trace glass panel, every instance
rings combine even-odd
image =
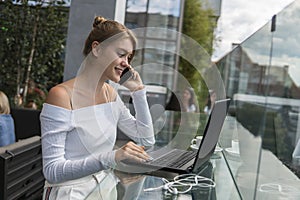
[[[168,88],[172,88],[174,75],[174,71],[173,68],[170,67],[165,65],[161,65],[156,63],[151,63],[147,64],[144,64],[142,70],[143,82],[146,84],[154,84],[166,86]]]
[[[147,11],[147,1],[149,0],[127,0],[127,12],[138,13],[142,13]]]
[[[300,1],[298,0],[287,7],[272,20],[264,26],[217,63],[224,80],[227,95],[233,99],[228,116],[224,124],[220,139],[220,145],[225,149],[223,152],[229,167],[243,199],[300,199],[300,183],[299,179],[300,173],[300,123],[299,119],[300,95],[300,80],[299,76],[300,68],[299,50],[300,38],[298,25],[300,17]]]
[[[268,57],[270,53],[270,41],[271,37],[270,28],[270,23],[268,23],[241,44],[236,46],[234,50],[220,61],[225,82],[226,91],[227,95],[233,99],[231,107],[235,109],[228,114],[230,114],[225,121],[220,139],[220,146],[225,149],[224,153],[233,177],[240,191],[241,195],[244,199],[254,199],[255,195],[257,174],[259,167],[259,160],[262,143],[262,137],[265,127],[265,118],[268,116],[266,110],[264,93],[265,87],[265,72],[268,61]]]
[[[146,40],[144,52],[144,58],[143,63],[148,67],[143,67],[142,75],[143,79],[146,83],[152,83],[161,84],[168,87],[168,88],[172,88],[173,81],[174,75],[174,70],[173,68],[175,64],[175,54],[170,52],[171,51],[175,52],[176,46],[176,42],[171,42],[156,40]]]
[[[180,0],[167,0],[162,3],[161,1],[157,0],[149,0],[149,7],[147,21],[147,26],[150,27],[159,27],[174,30],[178,30],[179,17],[180,11]],[[156,32],[147,32],[147,36],[150,37],[159,38],[176,39],[176,33],[172,34],[173,33],[169,31],[169,32],[165,31],[165,34],[161,35],[156,34]]]
[[[146,68],[140,68],[140,73],[145,83],[150,83],[154,81],[158,84],[162,84],[171,88],[174,81],[174,74],[173,70],[176,66],[175,62],[176,58],[176,54],[170,52],[176,52],[178,40],[177,36],[178,36],[180,10],[181,0],[167,0],[162,5],[161,1],[153,0],[129,0],[127,3],[125,23],[127,27],[134,30],[135,35],[137,35],[139,41],[138,44],[138,51],[133,62],[133,66],[148,65],[151,63],[157,63],[153,65],[156,70],[149,70]],[[163,70],[170,67],[172,69]],[[149,27],[151,28],[144,28]]]
[[[295,2],[279,13],[276,17],[276,29],[273,33],[271,43],[273,48],[271,53],[270,66],[266,72],[266,77],[268,81],[267,94],[267,102],[266,107],[271,111],[268,118],[268,122],[274,126],[266,126],[263,141],[263,147],[261,157],[261,163],[259,173],[257,198],[260,199],[270,198],[275,199],[300,199],[300,183],[299,179],[300,175],[300,142],[298,145],[300,134],[299,118],[300,98],[300,80],[299,76],[300,68],[300,59],[299,47],[300,43],[299,26],[294,25],[299,23],[300,15],[300,0]],[[269,188],[273,188],[270,193]]]
[[[166,0],[162,5],[161,1],[155,0],[127,0],[126,16],[125,25],[131,29],[143,27],[155,27],[164,28],[172,30],[178,30],[180,11],[180,0]],[[161,38],[172,39],[176,39],[176,33],[165,31],[164,34],[158,34],[152,31],[147,32],[147,37]],[[143,35],[138,35],[141,36]]]
[[[148,13],[153,14],[167,15],[177,17],[179,17],[180,13],[180,0],[166,0],[162,2],[161,0],[149,0],[149,8]]]
[[[176,43],[174,42],[170,42],[158,40],[146,40],[145,48],[147,48],[145,51],[145,55],[144,62],[147,63],[151,62],[155,62],[166,65],[173,66],[175,63],[175,55],[171,52],[175,52],[176,47]]]
[[[126,12],[125,17],[125,26],[130,29],[134,29],[144,27],[146,26],[147,10],[147,0],[127,0]],[[142,37],[144,36],[144,32],[141,30],[139,31],[137,31],[136,34],[138,37]]]

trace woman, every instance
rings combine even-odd
[[[208,115],[210,114],[212,110],[217,97],[216,94],[217,93],[213,90],[209,90],[209,96],[207,98],[207,102],[205,107],[204,108],[204,112]]]
[[[10,107],[8,99],[5,93],[1,91],[0,92],[0,146],[5,146],[11,144],[15,142],[15,136],[14,121],[10,113]]]
[[[188,112],[196,112],[197,110],[196,104],[195,101],[195,97],[193,89],[188,87],[189,88],[185,88],[183,92],[182,99],[183,111]]]
[[[94,20],[93,27],[86,40],[83,52],[85,59],[76,77],[60,84],[51,89],[43,106],[41,116],[43,163],[43,169],[46,180],[43,199],[85,199],[88,195],[105,177],[105,170],[115,167],[121,161],[125,159],[132,159],[138,162],[143,162],[150,157],[144,152],[144,146],[150,146],[155,143],[152,122],[146,99],[146,91],[139,74],[130,65],[136,45],[136,37],[124,26],[115,21],[109,20],[97,15]],[[131,91],[132,98],[136,113],[136,117],[132,116],[114,89],[107,81],[119,82],[121,74],[127,67],[131,71],[132,77],[127,81],[123,85]],[[117,126],[137,143],[130,142],[118,149],[113,150],[116,138]]]

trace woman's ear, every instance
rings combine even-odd
[[[92,52],[94,56],[98,57],[99,55],[99,50],[100,52],[99,44],[101,44],[97,41],[93,41],[92,44]]]

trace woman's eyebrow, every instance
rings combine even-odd
[[[132,54],[132,51],[130,50],[128,50],[124,48],[119,48],[116,50],[120,50],[123,51],[127,54]]]

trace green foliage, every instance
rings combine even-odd
[[[211,17],[213,16],[213,11],[209,9],[203,9],[199,0],[186,0],[185,2],[183,23],[182,32],[192,38],[196,41],[211,55],[212,51],[213,32],[216,25],[215,18]]]
[[[28,84],[28,80],[33,80],[42,91],[46,92],[54,85],[62,81],[64,62],[64,55],[67,31],[68,15],[69,10],[65,7],[59,6],[53,1],[50,3],[44,3],[47,1],[36,0],[34,6],[31,0],[29,5],[29,1],[1,1],[0,6],[0,89],[7,93],[11,100],[19,93],[20,88],[24,88]],[[32,54],[32,63],[30,61]],[[35,26],[37,31],[35,32]]]
[[[207,53],[206,57],[209,57],[212,53],[213,48],[212,44],[214,37],[213,31],[216,25],[215,17],[214,19],[212,10],[207,10],[202,8],[199,0],[185,0],[184,13],[182,33],[188,36],[197,42]],[[205,100],[208,95],[207,91],[207,87],[203,79],[199,73],[197,73],[195,67],[181,57],[179,67],[179,72],[189,81],[191,85],[194,89],[197,97],[200,104],[200,109],[201,111],[205,104]],[[202,68],[207,68],[207,62],[204,62],[199,59],[197,64]],[[198,56],[197,53],[187,49],[188,53],[195,53],[195,58]],[[180,46],[184,46],[184,44]]]

